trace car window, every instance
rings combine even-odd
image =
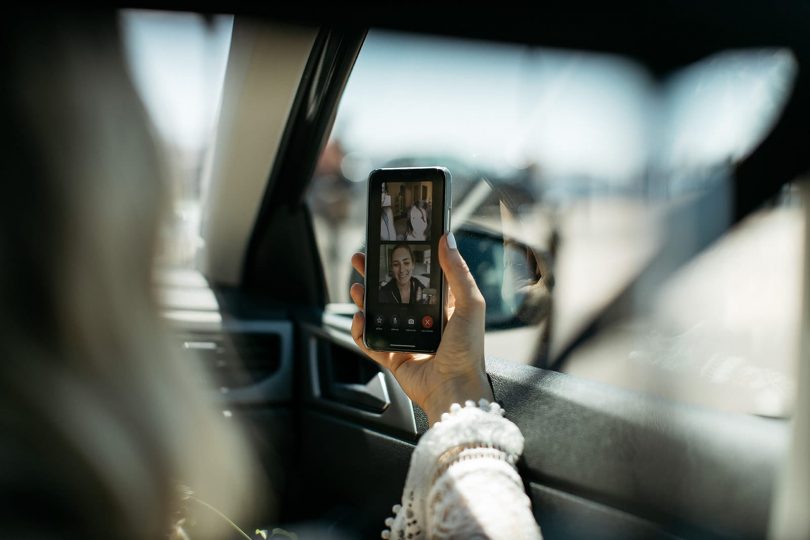
[[[442,165],[453,173],[452,228],[487,300],[487,354],[571,373],[585,378],[723,410],[780,417],[790,415],[799,329],[798,299],[802,225],[797,199],[789,189],[741,224],[729,229],[733,166],[754,150],[778,119],[792,89],[797,63],[789,50],[771,49],[721,51],[661,78],[631,59],[604,54],[439,38],[371,30],[345,90],[330,137],[317,166],[308,199],[332,303],[349,303],[350,253],[364,248],[367,175],[375,167]]]
[[[202,245],[200,234],[200,209],[206,186],[203,182],[209,147],[215,130],[229,49],[233,19],[231,15],[204,16],[196,13],[136,10],[121,10],[120,17],[125,54],[132,77],[154,127],[156,138],[163,148],[169,184],[167,190],[172,199],[169,213],[162,227],[157,265],[164,268],[194,268],[196,253]]]

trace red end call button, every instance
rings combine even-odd
[[[423,328],[428,329],[432,328],[434,323],[433,319],[430,315],[426,315],[422,318],[421,323]]]

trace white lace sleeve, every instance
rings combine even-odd
[[[482,400],[477,407],[471,400],[463,408],[457,404],[423,435],[412,456],[401,504],[394,507],[394,517],[385,521],[390,530],[384,530],[381,537],[406,540],[429,539],[540,539],[541,535],[515,464],[523,449],[523,437],[516,425],[505,418],[499,405]]]

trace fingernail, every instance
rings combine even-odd
[[[452,232],[449,232],[447,236],[447,241],[448,247],[452,250],[457,250],[457,246],[455,238]]]

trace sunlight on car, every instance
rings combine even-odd
[[[351,252],[364,249],[366,174],[376,167],[447,166],[453,175],[452,229],[487,301],[487,354],[572,373],[590,379],[725,410],[775,416],[790,415],[798,333],[796,250],[801,238],[794,197],[783,197],[729,233],[732,167],[762,141],[781,114],[792,89],[798,64],[790,51],[778,49],[720,51],[661,79],[630,59],[605,54],[433,38],[371,30],[344,93],[330,139],[319,162],[309,196],[321,258],[326,265],[332,302],[347,302],[352,275],[348,262]],[[770,265],[748,264],[754,253],[768,250]],[[735,316],[708,307],[729,305]]]
[[[758,212],[736,227],[719,242],[695,258],[639,302],[637,313],[606,329],[572,353],[566,368],[568,373],[628,388],[642,388],[673,399],[682,399],[723,410],[772,417],[789,417],[793,409],[796,386],[796,365],[799,355],[801,262],[804,222],[796,194],[788,190],[779,209]]]

